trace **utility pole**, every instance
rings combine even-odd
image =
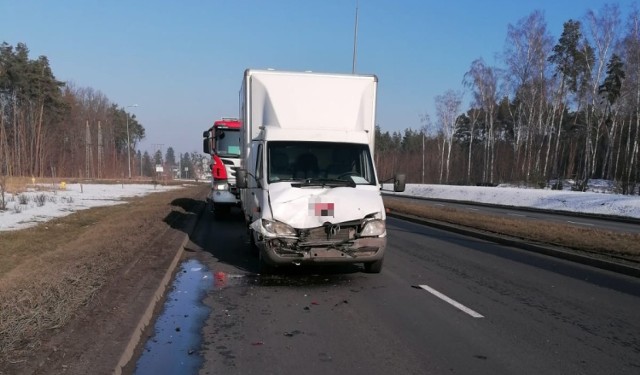
[[[97,159],[98,157],[97,176],[99,178],[103,178],[102,173],[103,153],[104,153],[103,146],[103,141],[100,121],[98,121],[98,150]]]
[[[89,121],[86,121],[86,145],[85,149],[86,153],[85,160],[85,178],[88,178],[93,177],[91,172],[92,168],[92,150],[91,137],[90,132]]]

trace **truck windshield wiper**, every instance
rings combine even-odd
[[[338,187],[343,186],[352,187],[356,188],[356,183],[352,180],[331,179],[321,178],[308,178],[301,181],[297,182],[291,184],[292,187],[320,186],[325,187]]]

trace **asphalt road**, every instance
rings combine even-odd
[[[413,204],[452,208],[462,212],[467,211],[477,213],[496,215],[504,217],[525,220],[532,220],[543,221],[553,223],[560,223],[584,228],[614,231],[634,234],[640,232],[640,220],[631,218],[627,221],[619,218],[608,218],[602,215],[586,215],[566,213],[544,210],[539,210],[524,208],[469,203],[427,199],[411,198],[400,196],[389,195],[389,197],[410,200]]]
[[[257,258],[249,252],[243,225],[239,214],[222,221],[213,220],[213,215],[204,214],[192,238],[192,244],[214,276],[215,282],[205,301],[212,310],[203,330],[203,364],[200,374],[614,374],[640,374],[640,280],[546,256],[511,248],[394,219],[388,219],[389,244],[382,274],[364,274],[359,266],[319,267],[295,267],[271,276],[256,275]]]

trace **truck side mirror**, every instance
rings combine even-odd
[[[204,138],[203,141],[203,152],[206,154],[210,154],[210,145],[209,140],[208,138]]]
[[[237,187],[242,189],[247,188],[247,171],[244,169],[237,168],[239,169],[236,169],[236,185]]]
[[[393,188],[394,192],[402,192],[405,190],[406,180],[406,175],[404,174],[398,174],[394,176],[394,184]]]

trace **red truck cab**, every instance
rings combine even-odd
[[[235,168],[240,166],[240,150],[241,145],[240,134],[241,124],[239,120],[234,118],[223,118],[214,122],[213,126],[203,133],[203,151],[211,156],[211,169],[212,175],[211,186],[211,190],[207,198],[208,203],[212,205],[216,217],[230,212],[231,207],[240,205],[240,200],[239,191],[236,185]]]

